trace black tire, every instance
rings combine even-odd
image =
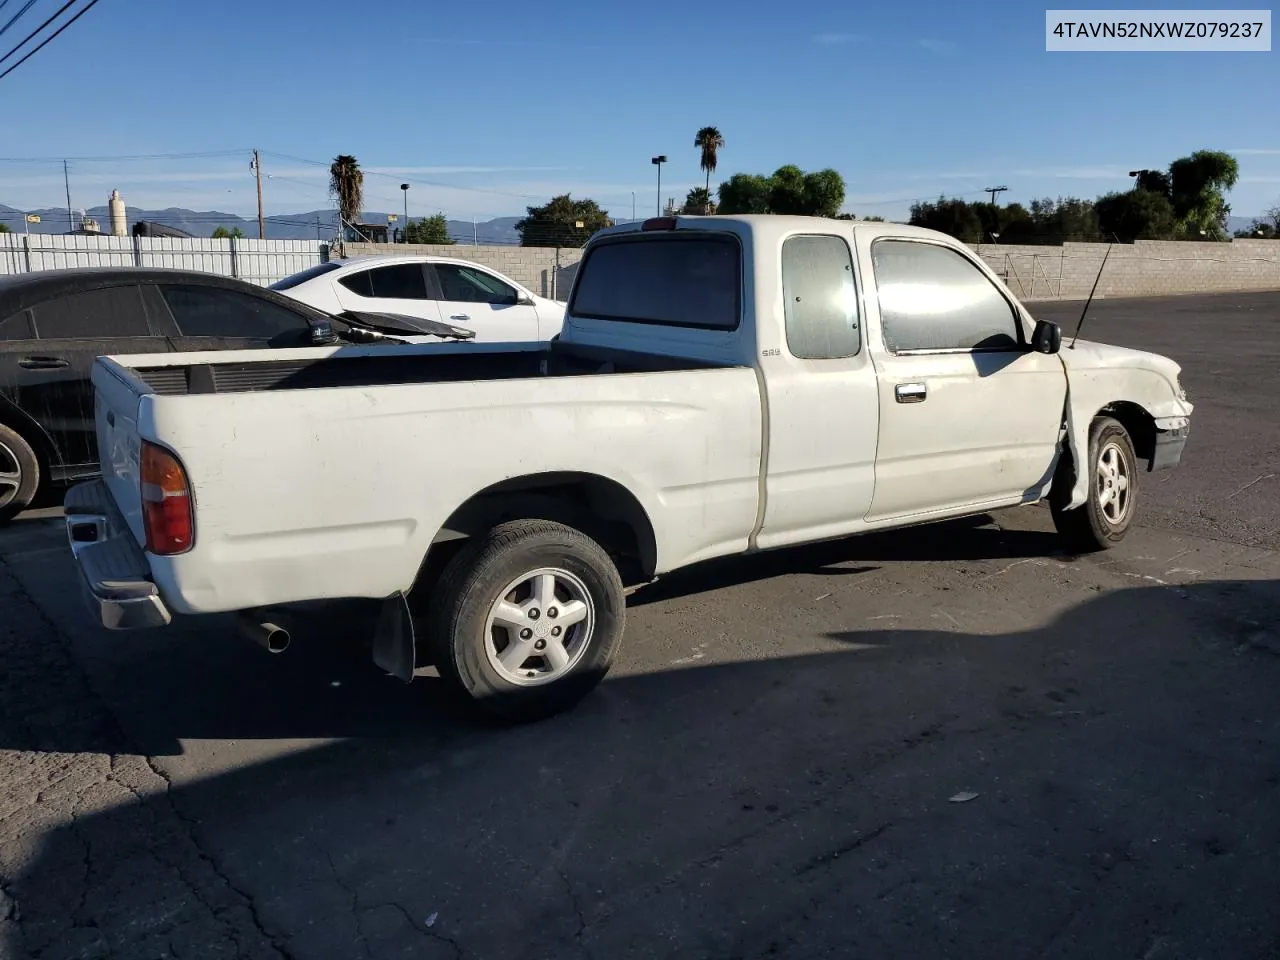
[[[23,510],[34,500],[40,484],[40,464],[36,453],[20,435],[8,427],[0,424],[0,523],[6,522]]]
[[[625,626],[625,597],[618,571],[607,553],[593,540],[571,527],[543,520],[525,520],[503,523],[464,547],[447,565],[431,596],[425,631],[430,653],[442,678],[464,701],[493,717],[512,722],[530,722],[571,709],[603,680],[617,649]],[[514,632],[498,627],[487,629],[490,613],[504,595],[513,598],[518,592],[503,593],[521,578],[551,568],[568,576],[566,580],[555,579],[556,589],[572,600],[572,589],[585,594],[581,602],[589,611],[585,633],[578,634],[579,649],[561,677],[554,679],[552,661],[535,652],[522,662],[546,670],[551,679],[538,679],[536,670],[529,670],[530,685],[521,685],[503,676],[490,657],[501,658],[498,642],[516,643]],[[542,619],[541,629],[563,629],[566,639],[573,628],[554,628],[554,620]],[[522,610],[537,605],[531,594]],[[556,615],[550,607],[547,617]]]
[[[1082,553],[1106,550],[1123,540],[1135,517],[1139,492],[1139,467],[1130,436],[1122,424],[1110,417],[1100,417],[1092,423],[1089,431],[1088,460],[1083,468],[1089,476],[1089,492],[1085,504],[1068,510],[1075,473],[1070,453],[1063,453],[1050,495],[1050,507],[1055,526],[1069,552]],[[1109,487],[1099,476],[1100,457],[1108,450],[1112,452],[1125,479],[1123,490],[1118,489],[1118,480]],[[1119,506],[1103,502],[1110,488],[1112,496],[1124,496]]]

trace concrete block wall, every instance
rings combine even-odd
[[[581,250],[574,248],[557,249],[506,245],[455,245],[346,243],[344,251],[347,257],[375,255],[418,255],[445,256],[469,261],[488,267],[511,278],[540,296],[563,300],[567,299],[581,256]]]
[[[1135,297],[1243,291],[1280,290],[1280,241],[1255,239],[1216,243],[1146,241],[1112,246],[1095,298]],[[969,244],[1020,299],[1028,301],[1087,298],[1108,250],[1108,243],[1070,243],[1059,246]],[[346,256],[402,254],[424,254],[454,257],[488,266],[516,280],[540,296],[567,299],[581,256],[581,249],[534,248],[514,246],[346,244]]]
[[[1147,241],[1113,245],[1094,297],[1105,298],[1158,296],[1184,294],[1280,290],[1280,241],[1255,239],[1218,243]],[[970,245],[1001,278],[1015,295],[1024,300],[1082,299],[1088,296],[1107,254],[1107,243],[1068,243],[1057,247],[989,244]]]

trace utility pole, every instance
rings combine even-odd
[[[257,206],[258,216],[259,238],[261,240],[265,239],[265,228],[263,210],[262,183],[260,156],[259,150],[255,148],[253,152],[253,160],[252,165],[255,171],[257,195]]]
[[[69,228],[70,232],[75,230],[69,187],[69,181],[68,164],[65,158],[63,162],[64,170],[64,184],[66,191],[66,198]]]
[[[659,218],[662,214],[661,205],[661,165],[669,160],[666,155],[660,155],[651,158],[651,163],[657,167],[657,181],[656,214]]]
[[[991,204],[994,206],[996,202],[996,197],[999,192],[1007,191],[1007,186],[1000,186],[984,188],[985,192],[991,193]]]

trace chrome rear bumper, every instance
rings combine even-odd
[[[104,483],[100,480],[76,485],[68,491],[64,503],[65,523],[70,546],[81,575],[82,591],[91,611],[104,627],[114,630],[137,629],[169,625],[172,617],[150,577],[150,571],[145,554],[122,519]]]

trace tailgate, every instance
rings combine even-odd
[[[95,397],[95,419],[99,456],[104,481],[123,518],[139,544],[146,542],[141,513],[141,496],[139,472],[140,440],[138,421],[143,395],[151,392],[148,386],[110,358],[98,357],[92,372]]]

